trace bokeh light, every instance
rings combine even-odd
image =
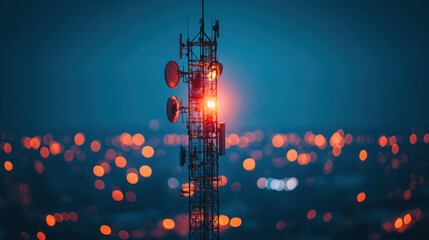
[[[357,200],[359,203],[363,202],[366,198],[366,194],[363,192],[359,193],[357,196]]]
[[[104,225],[100,226],[100,232],[104,235],[110,235],[111,233],[111,228],[107,225]]]
[[[167,230],[173,229],[175,227],[175,223],[173,219],[164,219],[162,223],[163,223],[163,227]]]
[[[84,144],[85,140],[85,135],[82,133],[77,133],[74,138],[75,144],[78,146],[80,146]]]
[[[252,171],[255,167],[255,160],[251,158],[248,158],[244,160],[243,163],[243,168],[248,171]]]
[[[142,155],[146,158],[151,158],[154,154],[154,149],[150,146],[146,146],[142,148]]]
[[[152,174],[152,170],[150,166],[144,165],[140,167],[139,172],[142,175],[140,176],[146,177],[150,177]]]
[[[234,217],[230,219],[230,226],[233,227],[240,227],[242,223],[242,222],[241,218],[237,217]]]

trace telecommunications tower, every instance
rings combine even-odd
[[[225,155],[225,124],[218,121],[217,90],[218,80],[222,73],[223,67],[218,61],[217,50],[217,40],[219,36],[219,23],[217,19],[213,27],[210,38],[205,32],[204,11],[204,0],[202,0],[202,17],[200,23],[200,31],[193,39],[188,38],[185,44],[180,33],[180,60],[185,52],[187,59],[187,68],[183,67],[181,71],[176,61],[169,61],[165,69],[165,78],[167,85],[171,88],[177,88],[181,78],[188,87],[188,106],[184,106],[175,96],[169,98],[167,104],[167,114],[169,121],[173,123],[177,122],[182,112],[182,122],[186,124],[188,135],[188,145],[180,147],[180,166],[187,164],[188,168],[189,182],[180,188],[180,196],[189,197],[189,240],[219,240],[219,191],[220,181],[218,173],[218,160],[220,155]]]

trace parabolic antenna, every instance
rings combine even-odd
[[[169,61],[166,66],[165,71],[165,78],[167,85],[171,88],[175,88],[178,86],[180,79],[179,67],[177,63],[174,61]]]
[[[184,146],[182,145],[181,144],[180,149],[179,156],[180,166],[184,166],[184,165],[186,162],[186,151]]]
[[[173,123],[177,122],[179,118],[180,114],[180,104],[178,100],[175,96],[172,96],[168,99],[166,109],[167,107],[167,116],[170,122]]]
[[[223,71],[223,66],[219,61],[217,64],[217,71],[218,77],[220,77]]]

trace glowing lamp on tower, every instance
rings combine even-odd
[[[214,109],[215,107],[215,102],[213,101],[208,101],[207,104],[208,108]]]

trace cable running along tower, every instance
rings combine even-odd
[[[189,197],[189,240],[219,240],[219,191],[220,181],[218,173],[218,160],[220,155],[225,155],[225,124],[218,122],[217,90],[218,80],[222,73],[223,65],[218,61],[217,50],[217,40],[219,36],[219,23],[217,19],[213,27],[210,38],[205,32],[204,11],[204,0],[202,0],[202,17],[200,23],[200,32],[192,39],[188,38],[185,44],[180,33],[180,60],[185,52],[187,59],[187,70],[184,66],[181,71],[175,60],[167,63],[165,70],[165,79],[168,86],[172,88],[177,88],[181,78],[188,87],[188,106],[184,106],[175,96],[169,98],[167,104],[167,114],[169,121],[173,123],[177,122],[182,112],[182,122],[186,124],[188,135],[188,146],[180,146],[180,165],[184,166],[187,162],[189,178],[189,182],[180,188],[180,196]]]

